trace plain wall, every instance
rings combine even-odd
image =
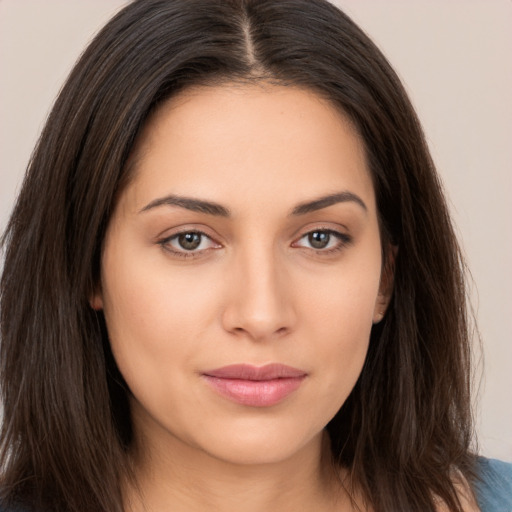
[[[512,231],[512,57],[512,2],[504,0],[335,0],[335,4],[343,8],[378,44],[402,78],[423,123],[429,144],[443,180],[474,280],[472,296],[483,341],[485,376],[481,383],[477,413],[477,426],[482,454],[512,461]],[[127,2],[117,0],[0,0],[0,230],[4,228],[31,152],[54,99],[72,65],[92,36],[118,8]]]

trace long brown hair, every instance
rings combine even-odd
[[[334,461],[350,470],[354,481],[369,504],[377,511],[434,511],[437,496],[453,511],[461,511],[454,483],[456,474],[472,481],[474,458],[469,450],[472,434],[469,394],[470,356],[464,282],[464,267],[438,178],[417,119],[399,79],[378,49],[347,16],[325,0],[137,0],[118,13],[90,44],[71,73],[54,106],[34,152],[21,191],[3,239],[5,262],[1,282],[1,389],[4,412],[0,443],[1,497],[4,503],[25,503],[40,510],[122,512],[121,480],[129,473],[131,426],[126,387],[111,355],[103,316],[90,308],[88,301],[98,281],[102,243],[116,198],[131,176],[127,160],[137,135],[150,113],[169,97],[191,85],[217,83],[228,80],[268,80],[305,87],[325,97],[352,119],[364,141],[375,188],[383,243],[398,245],[393,298],[385,319],[373,328],[366,363],[352,394],[328,426]]]

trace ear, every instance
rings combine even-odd
[[[383,268],[382,267],[381,278],[379,287],[379,291],[375,305],[373,317],[373,323],[376,324],[380,322],[384,317],[390,302],[393,293],[396,255],[398,251],[398,246],[392,245],[390,244],[386,250]]]
[[[96,311],[99,311],[103,309],[103,301],[101,285],[99,283],[95,288],[94,292],[89,298],[89,303],[91,308]]]

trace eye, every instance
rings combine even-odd
[[[184,231],[163,239],[158,242],[164,249],[178,256],[187,257],[194,256],[201,252],[220,247],[220,245],[212,240],[208,235],[200,231]]]
[[[340,250],[351,242],[352,238],[348,235],[329,229],[316,229],[318,230],[311,231],[303,235],[298,241],[293,244],[294,247],[299,247],[308,248],[316,251],[329,252]]]

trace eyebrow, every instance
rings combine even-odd
[[[139,213],[141,213],[163,205],[177,206],[192,211],[216,216],[229,217],[230,213],[229,209],[217,203],[193,198],[173,195],[168,195],[168,196],[156,199],[152,201],[147,205],[141,209]]]
[[[217,203],[199,199],[174,195],[169,195],[164,197],[153,200],[138,212],[141,213],[164,205],[173,206],[177,206],[192,211],[217,216],[228,217],[232,214],[229,209]],[[328,195],[309,201],[298,204],[292,211],[291,215],[297,216],[320,210],[339,203],[349,202],[353,202],[360,206],[366,213],[367,207],[363,200],[355,194],[348,191],[341,192]]]
[[[353,202],[360,206],[367,213],[368,208],[362,199],[354,193],[347,191],[342,192],[336,193],[321,197],[311,201],[301,203],[292,210],[292,215],[301,215],[316,211],[340,203],[349,202]]]

